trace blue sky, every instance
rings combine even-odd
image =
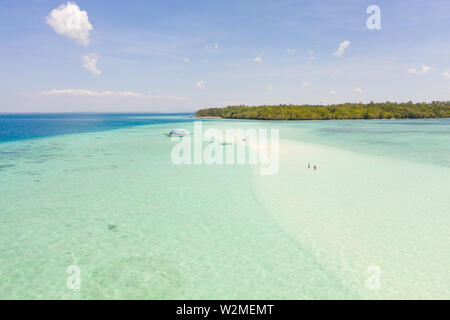
[[[167,112],[190,111],[207,106],[224,106],[232,104],[295,103],[323,104],[364,101],[425,101],[450,99],[450,4],[448,0],[424,1],[409,0],[395,1],[249,1],[243,0],[211,1],[92,1],[80,0],[72,2],[78,15],[87,14],[87,32],[77,34],[78,30],[65,30],[65,2],[40,0],[20,1],[0,1],[0,112],[146,111],[151,112]],[[369,30],[366,25],[368,5],[378,5],[381,11],[381,30]],[[339,55],[333,54],[343,42],[348,45]],[[50,14],[54,9],[59,10],[55,15]]]

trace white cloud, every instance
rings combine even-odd
[[[190,98],[173,95],[152,94],[147,92],[125,91],[97,91],[86,89],[57,88],[50,90],[21,96],[21,100],[15,99],[17,105],[13,107],[18,111],[23,112],[89,112],[93,111],[98,112],[177,112],[192,111],[194,108],[194,103]]]
[[[413,74],[425,74],[429,72],[434,70],[433,68],[425,65],[423,65],[419,68],[413,67],[408,69],[408,73]]]
[[[267,91],[271,92],[273,89],[272,85],[270,84],[268,84],[267,87]]]
[[[87,11],[81,11],[77,4],[68,1],[67,4],[62,4],[57,8],[52,10],[45,20],[57,33],[76,41],[78,44],[86,46],[89,44],[89,33],[93,28],[89,21]]]
[[[197,82],[196,85],[200,90],[205,90],[204,84],[205,86],[205,81],[201,80]]]
[[[306,81],[304,81],[301,85],[302,88],[305,88],[310,86],[310,83]]]
[[[342,70],[341,69],[337,69],[333,71],[332,74],[335,75],[340,74]]]
[[[207,43],[205,46],[206,50],[207,49],[217,50],[219,48],[219,44],[218,43],[210,42],[212,43]]]
[[[113,96],[117,96],[126,97],[130,96],[137,97],[143,97],[146,95],[139,93],[137,93],[129,91],[105,91],[101,92],[83,89],[51,89],[53,90],[43,91],[42,94],[47,95],[70,95],[91,96],[96,97]]]
[[[339,57],[343,55],[346,49],[350,44],[350,41],[346,40],[342,42],[341,42],[338,48],[333,54],[334,55]]]
[[[299,49],[286,48],[288,49],[285,49],[286,54],[290,55],[294,55],[298,50]]]
[[[336,91],[332,90],[329,92],[331,95],[336,95],[337,94]]]
[[[94,53],[89,53],[91,54],[84,55],[82,56],[83,66],[86,69],[91,73],[95,75],[99,75],[102,73],[101,72],[97,67],[97,62],[99,61],[100,57],[98,54]]]
[[[308,58],[310,60],[314,60],[316,59],[315,54],[316,53],[312,50],[307,50]]]
[[[102,91],[102,92],[83,89],[54,89],[50,90],[41,92],[42,95],[47,96],[66,96],[103,97],[107,97],[126,98],[130,97],[137,98],[145,98],[160,99],[180,101],[187,101],[188,99],[183,97],[169,96],[165,96],[146,94],[129,91]]]
[[[358,93],[362,93],[364,91],[360,88],[355,88],[354,91]]]
[[[185,58],[182,60],[186,63],[189,63],[190,61],[190,59],[186,57],[187,58]]]
[[[443,72],[442,74],[445,78],[450,79],[450,69],[448,70]]]
[[[252,62],[261,63],[263,62],[262,57],[260,54],[259,56],[258,56],[252,60],[254,61]]]

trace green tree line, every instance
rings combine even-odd
[[[348,103],[324,106],[320,105],[288,105],[234,106],[230,106],[223,108],[211,108],[201,109],[196,112],[196,117],[216,117],[240,119],[283,120],[324,120],[347,119],[405,119],[428,118],[450,118],[450,101],[442,102],[434,101],[430,103],[415,103],[411,102],[403,103],[386,102],[382,103]]]

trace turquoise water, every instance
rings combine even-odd
[[[164,117],[166,122],[123,126],[115,130],[98,130],[0,143],[0,298],[51,299],[311,299],[450,299],[450,232],[450,120],[436,120],[277,122],[214,120],[203,121],[204,128],[274,128],[280,130],[280,169],[277,175],[261,176],[257,165],[174,165],[169,157],[175,143],[164,135],[174,128],[193,129],[193,122],[185,116]],[[80,290],[70,290],[66,286],[68,265],[77,265],[81,271]],[[368,266],[376,266],[381,270],[379,288],[367,288]],[[136,115],[134,120],[155,120],[151,115]],[[317,164],[318,170],[307,169],[307,163]]]

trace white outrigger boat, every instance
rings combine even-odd
[[[169,134],[169,137],[174,137],[185,136],[189,135],[189,132],[187,130],[183,129],[176,129],[172,130]]]

